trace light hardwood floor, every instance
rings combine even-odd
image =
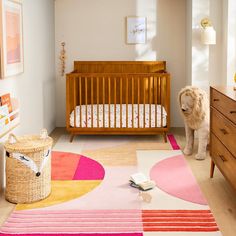
[[[194,159],[194,155],[186,157],[186,158],[200,186],[200,187],[207,199],[211,209],[215,217],[223,236],[236,236],[236,193],[224,178],[221,174],[217,168],[216,168],[213,180],[209,178],[210,166],[210,158],[208,154],[206,160],[202,161],[198,161]],[[8,216],[14,207],[14,204],[11,204],[5,201],[3,193],[0,196],[0,226]],[[170,132],[174,134],[180,147],[183,148],[185,144],[185,136],[184,129],[180,128],[172,128]],[[55,142],[59,139],[61,135],[65,134],[66,132],[64,128],[58,128],[53,131],[51,135]],[[195,140],[195,154],[196,152],[197,144],[197,140]]]

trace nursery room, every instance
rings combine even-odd
[[[231,0],[62,0],[0,0],[0,165],[0,236],[20,235],[25,236],[62,235],[99,236],[236,236],[236,226],[236,57],[236,2]]]

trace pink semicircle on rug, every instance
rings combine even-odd
[[[80,156],[80,159],[78,164],[74,175],[73,180],[103,180],[105,175],[105,171],[102,165],[98,162],[94,160],[84,156]]]
[[[185,159],[184,159],[183,155],[179,155],[164,160],[157,163],[151,168],[150,174],[150,178],[156,182],[156,186],[167,193],[175,197],[191,202],[203,205],[207,205],[206,200],[201,191],[193,175],[191,170],[188,166]]]

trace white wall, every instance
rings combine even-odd
[[[223,85],[225,80],[223,73],[223,58],[222,54],[223,48],[223,18],[223,4],[224,0],[210,0],[210,10],[209,8],[210,14],[210,19],[212,19],[212,21],[214,28],[216,32],[216,45],[209,46],[209,84],[212,85]]]
[[[226,41],[224,34],[225,29],[224,25],[226,20],[224,19],[225,13],[225,4],[226,4],[224,0],[192,0],[191,3],[192,3],[191,10],[189,7],[188,11],[192,10],[192,15],[188,14],[188,21],[191,21],[192,25],[188,24],[187,27],[187,35],[188,39],[187,50],[187,59],[193,63],[187,63],[187,70],[188,78],[188,84],[192,85],[197,86],[209,92],[209,85],[221,85],[225,84],[226,78],[223,71],[227,71],[227,65],[223,66],[227,60],[227,56],[225,53],[225,49],[226,49],[224,41]],[[213,26],[216,31],[216,45],[202,45],[200,38],[201,26],[200,24],[201,20],[206,17],[211,20]],[[192,38],[188,35],[192,34]],[[191,68],[190,70],[189,65]]]
[[[229,85],[234,85],[234,81],[233,79],[236,72],[236,1],[234,0],[228,0],[227,13],[228,11],[228,19],[226,27],[227,29],[227,42],[226,40],[227,46],[227,63],[226,65],[227,69],[227,73],[225,76],[227,79],[226,84]]]
[[[192,63],[191,84],[198,86],[209,92],[209,85],[221,85],[223,86],[228,85],[232,86],[234,83],[233,78],[236,71],[236,19],[235,15],[236,11],[236,0],[191,0],[192,4],[192,39],[190,47],[191,47],[192,55],[189,52],[187,56],[192,58]],[[203,17],[207,17],[211,20],[216,32],[216,45],[203,45],[200,41],[200,22]],[[189,50],[189,45],[186,49]]]
[[[182,127],[183,125],[182,117],[180,115],[177,99],[178,93],[186,84],[186,0],[157,0],[157,35],[154,43],[157,55],[157,60],[167,60],[167,68],[171,75],[171,127]]]
[[[55,56],[54,17],[54,0],[22,0],[23,4],[23,22],[24,54],[24,73],[20,75],[5,79],[0,81],[0,94],[10,92],[12,96],[18,98],[20,103],[20,126],[14,132],[20,135],[28,133],[38,133],[43,127],[47,128],[50,133],[55,127]],[[0,189],[3,181],[3,162],[2,153],[0,153]]]
[[[192,1],[188,1],[188,0],[186,2],[186,50],[186,85],[191,85],[192,79]]]
[[[209,10],[210,0],[193,0],[192,3],[192,78],[191,85],[193,85],[201,88],[206,90],[207,91],[209,87],[209,47],[208,45],[204,45],[201,43],[200,36],[201,27],[200,25],[201,19],[206,18],[204,17],[209,17]]]
[[[227,57],[228,51],[227,53],[228,42],[227,44],[228,38],[228,0],[224,0],[226,1],[223,1],[222,12],[222,46],[222,76],[223,78],[227,78]],[[224,84],[225,86],[227,82],[224,82]]]
[[[60,65],[59,56],[61,48],[61,42],[65,41],[66,45],[67,58],[66,65],[66,73],[72,70],[74,60],[167,60],[167,68],[172,77],[171,86],[171,110],[172,126],[182,126],[182,121],[178,109],[176,101],[178,91],[186,84],[185,63],[185,46],[186,0],[148,0],[148,4],[146,0],[102,0],[98,1],[88,0],[55,0],[56,48],[56,55],[57,92],[56,101],[57,105],[56,110],[57,117],[56,126],[65,126],[65,78],[60,76]],[[147,44],[143,45],[129,45],[125,44],[125,17],[135,15],[146,16],[148,24],[147,39]]]

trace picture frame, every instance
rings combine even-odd
[[[21,1],[17,0],[0,0],[0,14],[1,20],[0,33],[1,37],[0,38],[1,60],[1,69],[0,71],[1,79],[23,73],[24,69],[23,41],[23,16],[22,5]]]
[[[134,16],[127,16],[126,19],[126,43],[129,44],[144,44],[146,43],[147,27],[147,19],[146,17]]]

